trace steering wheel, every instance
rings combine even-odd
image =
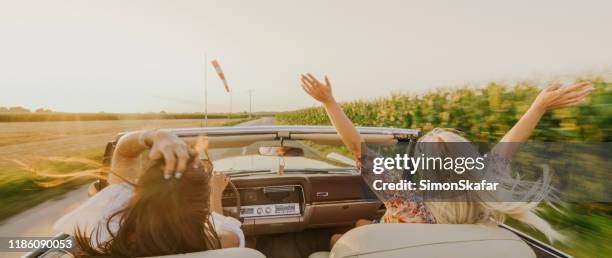
[[[234,198],[236,199],[236,207],[235,205],[236,210],[235,211],[231,211],[225,212],[223,213],[228,213],[224,215],[227,215],[231,216],[242,222],[243,220],[240,216],[241,205],[241,201],[240,194],[237,188],[233,182],[232,183],[231,178],[228,177],[228,186],[230,187],[234,194]]]

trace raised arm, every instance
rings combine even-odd
[[[500,142],[505,143],[521,143],[526,142],[536,126],[539,122],[541,118],[547,111],[555,109],[575,106],[585,102],[587,96],[595,89],[588,86],[591,82],[582,82],[567,87],[563,87],[559,84],[554,84],[546,88],[540,92],[528,110],[519,120],[504,136]],[[520,144],[498,144],[494,150],[497,154],[509,159],[517,150]]]
[[[331,89],[331,84],[327,76],[325,76],[325,83],[319,82],[315,77],[308,73],[307,75],[301,75],[302,88],[312,97],[322,103],[331,121],[341,138],[343,142],[356,158],[358,160],[361,156],[361,147],[362,139],[359,133],[349,118],[348,118],[334,98]]]
[[[189,152],[186,144],[173,134],[167,132],[155,130],[141,131],[128,133],[121,137],[113,154],[111,162],[111,170],[114,174],[109,175],[109,183],[122,183],[124,178],[125,179],[135,183],[141,172],[140,155],[147,149],[151,148],[149,155],[149,159],[158,159],[163,157],[166,165],[163,176],[168,179],[174,176],[179,178],[186,167],[189,160]]]

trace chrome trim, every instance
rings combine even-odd
[[[249,217],[245,217],[244,220],[243,224],[248,220],[257,220],[255,221],[262,220],[271,220],[281,218],[288,218],[299,217],[303,217],[303,215],[301,214],[291,214],[293,215],[288,215],[270,216],[259,216]]]
[[[308,133],[329,134],[337,134],[337,132],[333,126],[234,126],[230,127],[217,127],[195,128],[161,129],[184,137],[206,134],[210,136],[223,135],[238,135],[261,134],[270,134],[285,135],[295,133],[310,134]],[[388,128],[381,127],[358,127],[359,134],[381,134],[401,136],[409,135],[415,137],[419,135],[420,131],[416,129]],[[121,132],[119,135],[120,136],[128,132]]]
[[[316,196],[319,197],[327,197],[329,196],[329,192],[316,192]]]
[[[373,203],[382,203],[380,200],[376,199],[358,199],[356,200],[350,200],[334,201],[314,202],[311,203],[313,204],[306,204],[309,205],[328,205],[347,204],[353,204],[358,203],[356,204]]]
[[[241,206],[240,217],[246,219],[246,218],[265,217],[273,217],[287,215],[301,215],[301,203],[297,202],[292,203],[285,203],[271,204],[251,205]],[[290,213],[278,213],[276,212],[279,205],[287,205],[293,207],[293,211]],[[244,213],[242,211],[247,208],[252,209],[252,213],[247,214],[246,212]],[[270,209],[270,212],[266,212],[267,209]],[[272,213],[272,209],[274,209],[275,213]],[[257,212],[261,209],[262,213]]]

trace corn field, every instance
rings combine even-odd
[[[453,128],[464,133],[467,138],[473,141],[488,142],[499,140],[518,120],[528,109],[531,103],[541,89],[539,85],[527,81],[510,86],[499,83],[490,83],[480,88],[466,86],[461,88],[436,90],[420,95],[398,94],[370,101],[355,101],[340,104],[348,116],[357,126],[367,126],[409,128],[416,128],[426,132],[434,128]],[[610,130],[612,123],[612,83],[600,80],[592,80],[596,90],[592,93],[588,102],[580,106],[548,112],[542,119],[531,138],[537,141],[592,141],[599,142],[612,141]],[[330,121],[322,107],[314,107],[292,111],[279,113],[275,117],[279,123],[301,125],[329,125]]]

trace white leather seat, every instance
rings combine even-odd
[[[256,250],[248,248],[224,248],[226,249],[208,250],[210,251],[197,252],[182,254],[171,255],[163,256],[159,256],[157,257],[170,258],[215,258],[219,257],[228,258],[266,258],[263,254]]]
[[[436,224],[373,224],[356,228],[348,232],[339,239],[330,252],[321,252],[313,253],[309,258],[346,258],[351,257],[355,258],[410,257],[432,257],[481,258],[493,257],[497,258],[516,257],[535,258],[536,256],[532,249],[514,233],[495,226],[479,225]]]

